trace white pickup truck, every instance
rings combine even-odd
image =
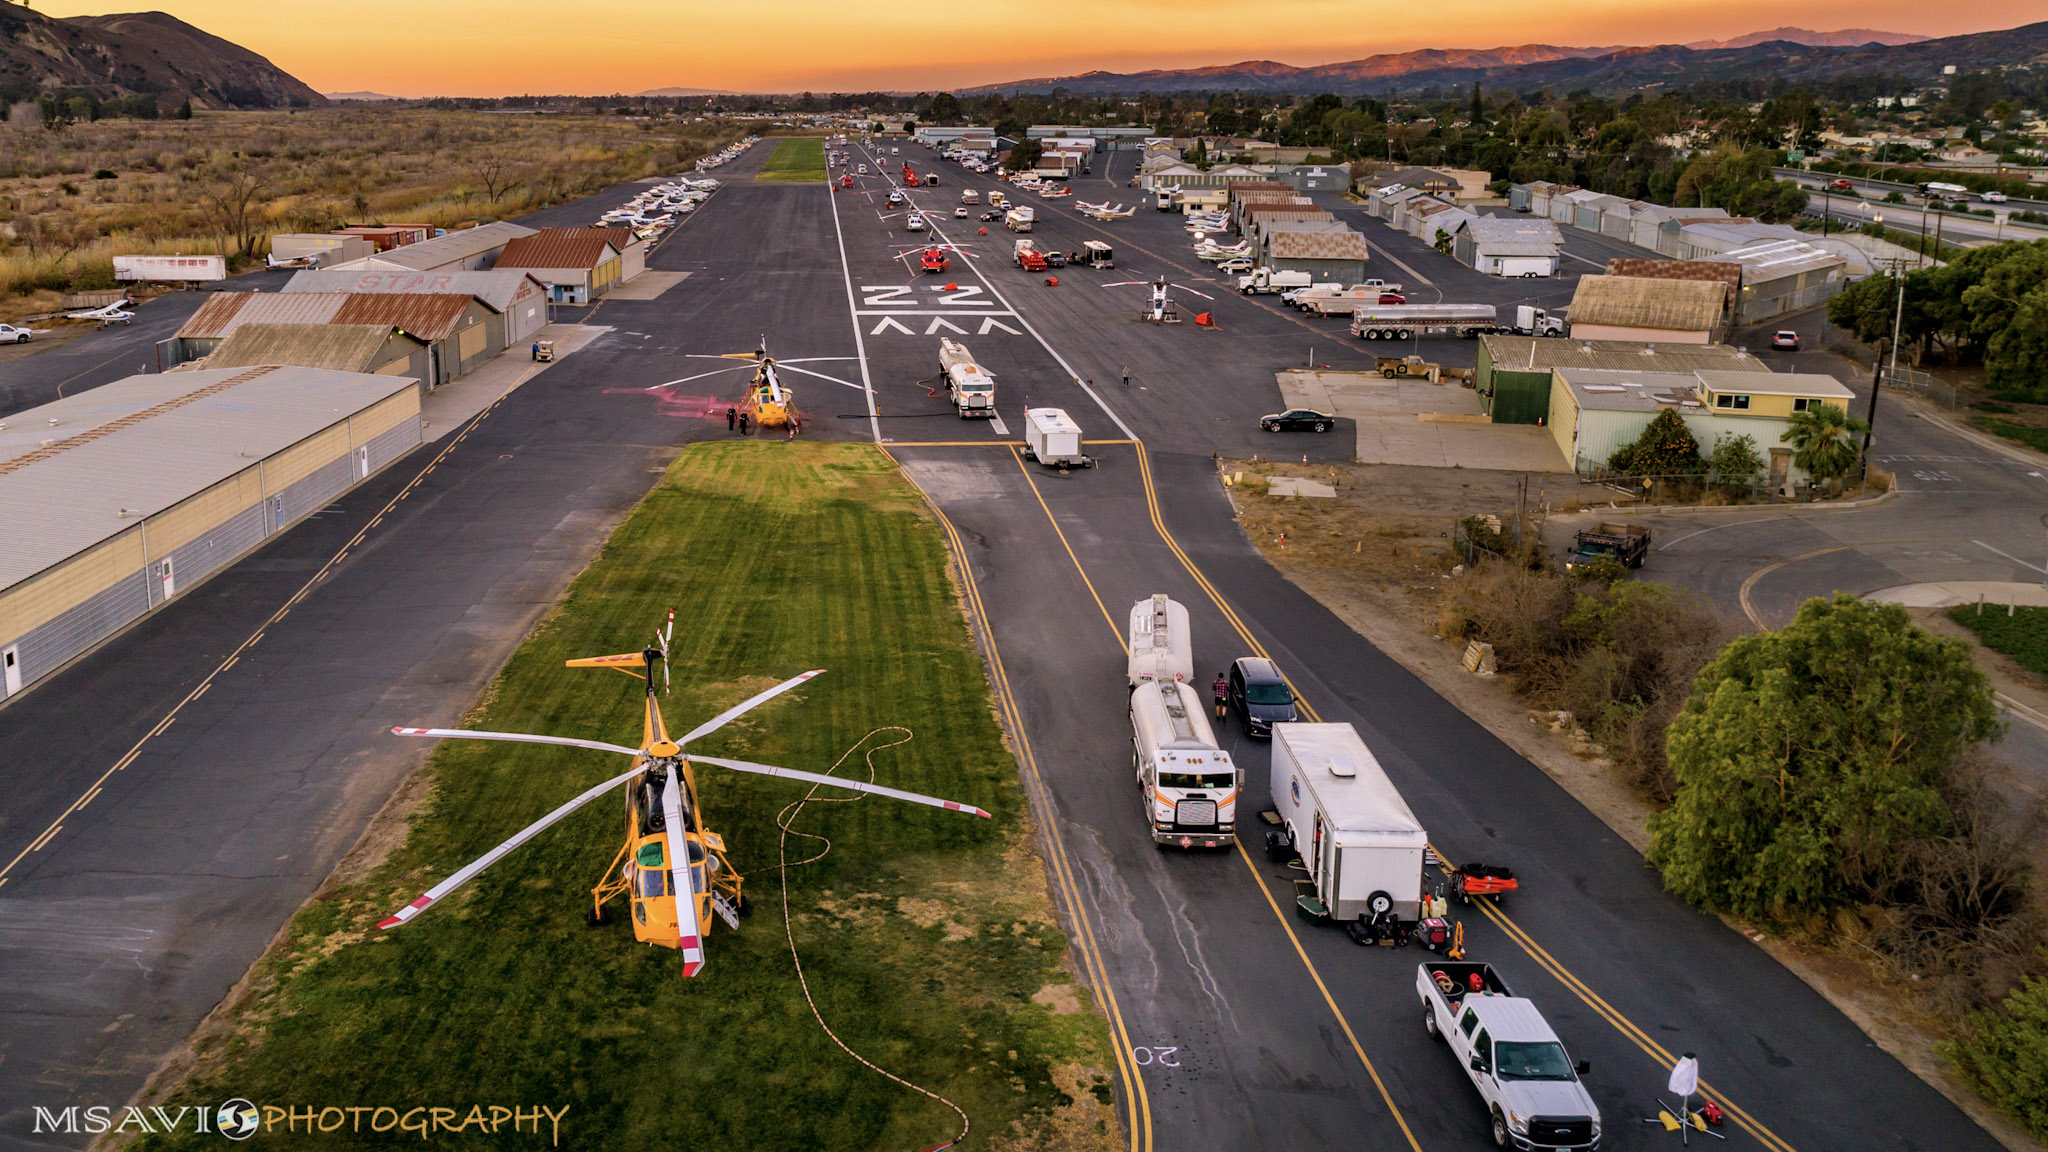
[[[1564,1047],[1531,1001],[1515,996],[1487,963],[1427,961],[1418,966],[1417,989],[1422,1001],[1425,1030],[1446,1041],[1488,1108],[1491,1136],[1495,1146],[1527,1152],[1558,1150],[1589,1152],[1598,1146],[1603,1131],[1598,1109],[1579,1078],[1591,1070],[1588,1063],[1573,1064]]]

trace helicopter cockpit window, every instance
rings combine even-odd
[[[660,897],[666,894],[666,879],[669,873],[664,869],[642,869],[639,876],[639,895],[644,898]]]

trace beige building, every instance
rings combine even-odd
[[[420,444],[419,385],[411,378],[292,367],[260,366],[134,376],[10,416],[0,426],[0,592],[0,699],[12,698],[327,504]]]

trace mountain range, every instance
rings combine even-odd
[[[161,12],[51,18],[22,5],[0,0],[0,95],[10,100],[67,91],[103,99],[146,93],[157,96],[160,104],[175,105],[187,99],[200,108],[316,107],[328,103],[323,96],[261,56]]]
[[[1891,72],[1927,82],[1939,78],[1945,65],[1973,68],[2032,62],[2048,54],[2048,24],[2033,24],[2018,29],[1932,39],[1864,29],[1823,32],[1786,28],[1688,45],[1573,47],[1537,44],[1487,49],[1427,49],[1302,68],[1266,60],[1197,68],[1119,73],[1096,71],[983,86],[971,91],[1046,93],[1059,88],[1078,95],[1221,91],[1251,91],[1355,95],[1406,92],[1478,82],[1488,88],[1530,91],[1546,86],[1615,91],[1688,85],[1699,82],[1765,76],[1805,82],[1853,72]]]

